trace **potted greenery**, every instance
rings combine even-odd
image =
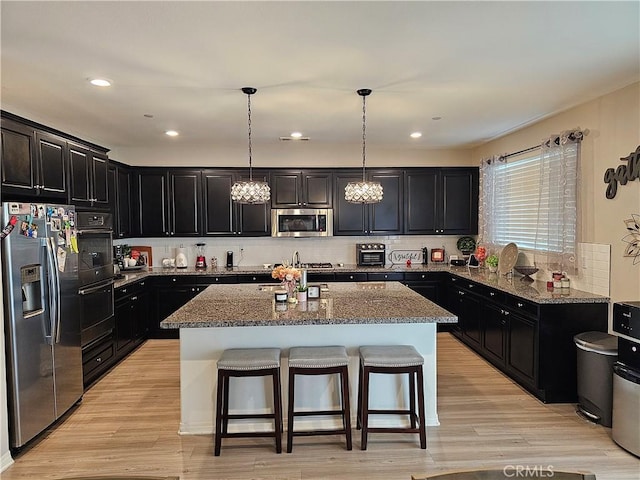
[[[299,285],[297,288],[297,295],[296,295],[298,302],[306,302],[307,300],[307,294],[308,286],[304,285],[305,286]]]
[[[497,255],[493,254],[486,258],[485,262],[490,272],[495,273],[493,272],[497,272],[497,268],[499,259]]]

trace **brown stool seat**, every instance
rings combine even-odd
[[[223,352],[217,363],[218,375],[214,456],[220,456],[222,438],[239,437],[275,437],[276,452],[281,454],[282,414],[280,368],[280,349],[274,348],[253,348],[249,349],[228,349]],[[271,376],[273,383],[273,413],[259,414],[229,414],[229,383],[230,377],[257,377],[260,376]],[[253,418],[274,418],[274,432],[248,432],[228,433],[228,420],[243,419],[250,419]]]
[[[352,450],[348,372],[348,356],[344,346],[319,346],[317,347],[294,347],[290,349],[289,354],[288,420],[287,443],[287,452],[292,453],[293,436],[332,435],[346,435],[346,450]],[[335,410],[295,411],[295,375],[330,375],[336,374],[340,375],[341,395],[341,409]],[[327,430],[304,430],[294,431],[294,418],[304,416],[319,416],[321,415],[332,416],[340,415],[342,419],[342,428]]]
[[[418,433],[420,438],[420,445],[422,449],[426,449],[426,420],[424,398],[423,371],[424,357],[411,345],[386,345],[384,346],[361,346],[359,350],[360,356],[360,370],[358,396],[358,409],[357,426],[362,429],[361,436],[361,450],[367,450],[368,433]],[[382,374],[407,374],[409,378],[409,409],[369,409],[369,385],[371,373]],[[409,415],[410,427],[369,427],[369,416],[381,414]],[[416,410],[416,391],[418,402],[418,407]]]

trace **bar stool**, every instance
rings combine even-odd
[[[275,437],[276,452],[281,454],[282,414],[281,385],[280,376],[280,348],[252,348],[250,349],[228,349],[223,352],[217,363],[218,374],[217,389],[215,444],[214,455],[219,457],[222,438],[241,437]],[[261,414],[229,414],[229,377],[259,377],[261,376],[272,376],[273,384],[273,413]],[[274,432],[246,432],[228,433],[228,420],[250,418],[274,418]]]
[[[320,346],[316,347],[294,347],[289,350],[288,416],[287,453],[292,453],[293,436],[334,435],[346,435],[346,450],[352,450],[352,440],[351,433],[348,366],[349,359],[345,347],[341,346]],[[341,388],[341,408],[337,410],[295,411],[295,375],[330,375],[339,373]],[[320,415],[335,416],[339,414],[342,418],[342,428],[329,430],[319,430],[293,431],[294,417],[311,416],[318,416]]]
[[[358,409],[357,426],[362,429],[361,436],[361,449],[366,451],[367,445],[368,433],[419,433],[421,449],[426,449],[425,405],[424,400],[423,373],[424,358],[413,346],[403,345],[391,345],[389,346],[363,346],[359,347],[360,357],[360,370],[358,396]],[[369,409],[369,385],[371,373],[384,374],[409,374],[409,409]],[[375,414],[409,415],[410,427],[369,427],[369,415]],[[416,411],[416,378],[417,382],[418,408]]]

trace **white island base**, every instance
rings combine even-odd
[[[230,348],[256,348],[275,347],[283,349],[281,362],[283,414],[286,418],[288,378],[287,357],[289,348],[295,346],[318,346],[341,345],[346,346],[350,359],[349,367],[352,426],[356,426],[358,374],[359,368],[358,347],[362,345],[413,345],[424,357],[424,384],[427,425],[439,425],[436,401],[436,323],[397,323],[393,324],[361,324],[192,328],[180,328],[180,367],[181,413],[180,434],[214,434],[217,376],[216,363],[223,350]],[[270,377],[232,378],[230,385],[230,413],[268,413],[272,407],[272,394]],[[296,410],[324,410],[339,407],[339,382],[335,376],[297,376],[296,381]],[[408,408],[408,376],[374,375],[371,380],[370,408]],[[340,417],[303,417],[296,420],[296,429],[336,428]],[[229,422],[229,432],[248,430],[273,430],[273,421],[252,420]],[[393,415],[385,416],[374,415],[371,420],[370,425],[388,426],[407,425],[408,418]],[[285,429],[288,421],[284,418]]]

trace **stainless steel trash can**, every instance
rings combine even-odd
[[[612,426],[613,367],[618,355],[618,337],[602,332],[591,331],[575,335],[574,340],[577,347],[577,386],[578,402],[577,411],[588,419],[607,427]]]
[[[613,386],[613,415],[612,438],[620,446],[635,455],[640,457],[640,343],[632,342],[620,337],[618,362],[614,365]]]

